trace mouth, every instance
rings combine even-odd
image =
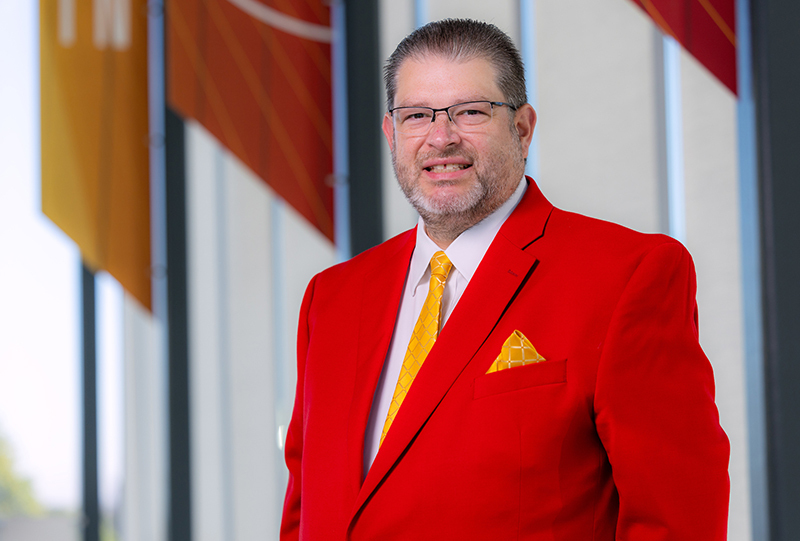
[[[453,163],[448,163],[446,164],[440,164],[424,167],[425,170],[432,173],[448,173],[455,172],[466,169],[472,166],[471,164]]]

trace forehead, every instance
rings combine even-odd
[[[397,88],[393,106],[411,106],[420,105],[438,108],[465,101],[476,100],[504,100],[496,81],[496,70],[487,58],[477,57],[465,60],[453,60],[438,56],[427,55],[420,57],[412,57],[404,60],[397,72]]]

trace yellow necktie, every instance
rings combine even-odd
[[[441,302],[447,277],[452,267],[451,263],[443,251],[437,251],[430,260],[431,272],[429,291],[422,309],[413,331],[400,373],[398,380],[382,431],[380,442],[382,444],[401,405],[409,389],[434,343],[438,335],[440,327],[440,316]]]

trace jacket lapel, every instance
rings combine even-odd
[[[348,461],[348,473],[353,499],[361,488],[363,465],[363,454],[365,434],[376,386],[380,376],[390,343],[409,264],[416,240],[416,228],[404,233],[408,238],[402,239],[399,249],[381,261],[364,277],[361,304],[361,312],[355,337],[357,346],[356,359],[355,384],[349,413],[347,431]]]
[[[489,335],[523,283],[536,266],[537,260],[528,246],[542,235],[553,206],[544,198],[534,182],[530,181],[525,195],[499,232],[483,259],[471,281],[419,372],[359,491],[351,517],[351,527],[361,508],[424,426],[450,388]],[[384,355],[389,342],[382,350]],[[374,381],[369,390],[374,391]]]

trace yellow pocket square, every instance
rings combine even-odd
[[[508,338],[503,345],[500,353],[487,371],[487,374],[498,371],[534,363],[537,363],[545,360],[536,350],[529,340],[520,332],[520,331],[515,330]]]

